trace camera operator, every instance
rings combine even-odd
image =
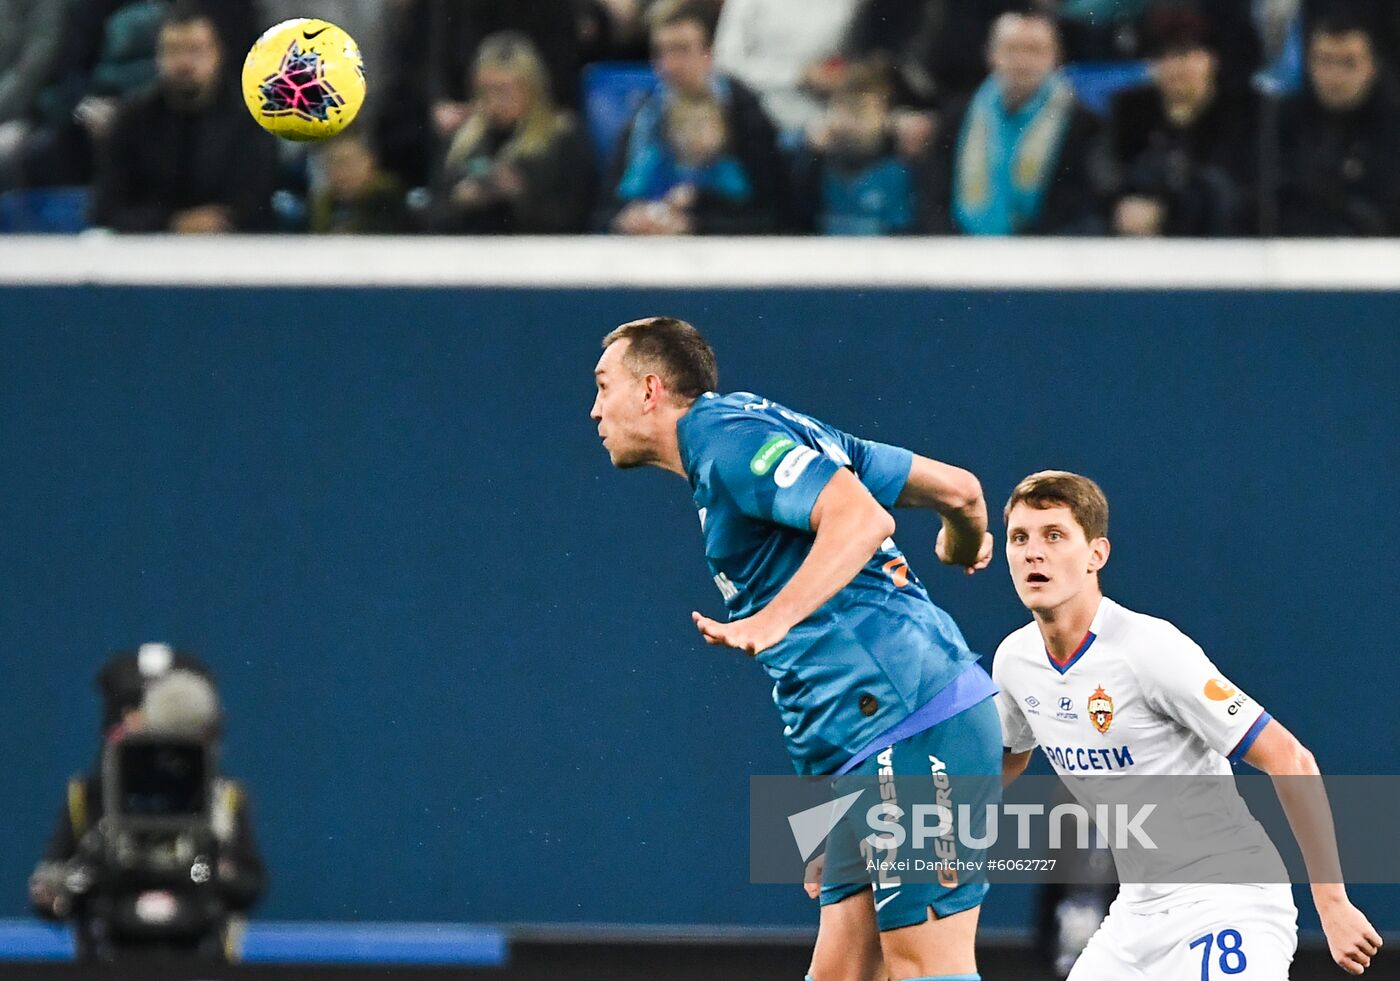
[[[196,660],[162,645],[146,644],[136,652],[119,653],[104,666],[96,681],[104,699],[104,736],[96,771],[69,780],[67,800],[48,848],[30,880],[30,904],[41,917],[74,922],[79,960],[105,962],[141,959],[223,961],[234,959],[242,921],[238,914],[250,907],[263,891],[265,874],[253,837],[245,795],[239,784],[216,775],[221,710],[209,674]]]

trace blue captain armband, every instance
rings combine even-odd
[[[1242,760],[1257,739],[1260,734],[1273,718],[1267,711],[1262,711],[1259,716],[1228,756],[1228,760],[1232,763],[1236,763]]]

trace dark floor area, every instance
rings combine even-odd
[[[510,966],[500,969],[413,968],[400,966],[327,967],[254,965],[180,970],[116,968],[102,969],[66,964],[0,964],[0,981],[365,981],[389,979],[408,981],[735,981],[802,981],[809,953],[805,945],[771,942],[638,943],[606,942],[599,943],[523,941],[512,945]],[[1054,975],[1025,947],[985,945],[979,954],[981,973],[985,981],[1052,981]],[[1331,964],[1325,950],[1310,947],[1299,952],[1291,974],[1292,981],[1337,981],[1349,976]],[[1383,958],[1364,976],[1368,979],[1400,979],[1400,959],[1389,965]]]

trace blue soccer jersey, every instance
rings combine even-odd
[[[807,557],[814,539],[809,518],[816,499],[838,469],[848,466],[883,507],[892,508],[909,475],[913,457],[909,450],[857,438],[750,393],[704,394],[678,422],[680,452],[700,516],[708,564],[733,620],[750,616],[771,601]],[[785,739],[797,771],[804,774],[830,773],[881,734],[907,719],[975,660],[953,619],[934,604],[892,540],[888,538],[851,583],[757,659],[775,682],[773,694],[785,724]]]

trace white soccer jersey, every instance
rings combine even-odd
[[[1130,611],[1104,597],[1081,645],[1063,666],[1050,658],[1037,625],[1033,622],[1009,635],[997,649],[993,669],[1005,748],[1017,753],[1038,746],[1081,803],[1114,802],[1133,796],[1132,785],[1104,786],[1122,777],[1231,775],[1231,761],[1240,760],[1272,717],[1220,673],[1198,645],[1166,621]],[[1179,803],[1177,815],[1217,840],[1227,837],[1239,848],[1277,860],[1277,853],[1238,795],[1232,781],[1202,781],[1209,792]],[[1157,855],[1153,860],[1180,863],[1154,872],[1157,884],[1124,883],[1119,895],[1137,911],[1164,908],[1186,900],[1201,856]]]

